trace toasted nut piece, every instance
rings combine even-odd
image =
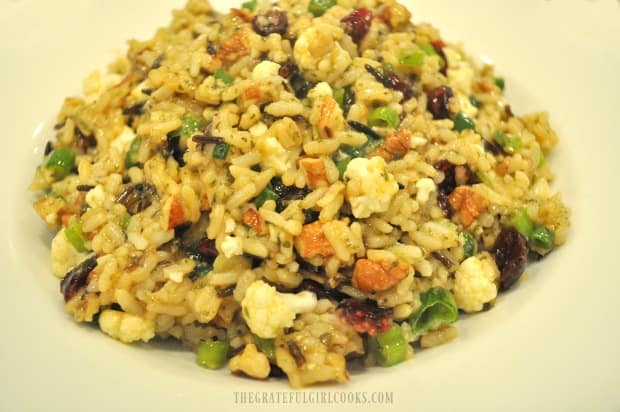
[[[333,256],[335,252],[325,235],[322,228],[322,224],[319,220],[307,225],[304,225],[300,234],[295,240],[295,246],[300,255],[305,259],[311,259],[317,256],[328,257]]]
[[[353,276],[353,286],[358,289],[367,292],[375,291],[376,292],[384,291],[394,286],[407,276],[410,269],[408,264],[383,260],[379,261],[375,261],[367,259],[360,259],[356,261]]]
[[[473,221],[477,217],[486,209],[487,205],[486,199],[470,188],[463,186],[458,186],[449,196],[449,202],[451,207],[458,212],[458,216],[461,222],[465,226],[469,226]]]
[[[270,365],[267,356],[263,353],[258,351],[254,344],[248,344],[244,349],[241,354],[234,356],[229,363],[230,370],[234,373],[241,373],[249,377],[257,379],[265,379],[269,376],[270,370]]]
[[[310,158],[303,158],[298,161],[300,166],[304,171],[308,187],[312,189],[329,185],[327,178],[326,172],[325,165],[322,159]]]

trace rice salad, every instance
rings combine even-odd
[[[458,317],[494,307],[500,293],[516,286],[529,260],[538,260],[566,241],[570,212],[551,186],[553,176],[547,157],[558,141],[546,113],[515,114],[504,98],[505,81],[489,65],[479,64],[427,22],[412,23],[410,10],[392,0],[249,1],[222,15],[205,0],[189,0],[183,9],[174,11],[172,22],[147,41],[130,40],[126,55],[84,79],[84,96],[66,98],[55,125],[55,138],[46,144],[45,157],[37,169],[30,189],[38,195],[33,207],[55,234],[51,243],[51,272],[58,277],[67,312],[78,322],[91,323],[122,343],[174,338],[196,353],[199,365],[214,369],[227,366],[233,373],[257,379],[286,376],[293,387],[350,380],[347,363],[390,366],[413,358],[414,352],[456,339]]]

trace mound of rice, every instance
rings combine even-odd
[[[51,246],[52,273],[60,279],[67,310],[78,322],[90,322],[115,339],[126,342],[174,338],[197,352],[199,364],[217,369],[229,362],[231,371],[258,379],[285,374],[294,387],[348,379],[347,360],[362,359],[365,365],[389,366],[412,357],[415,349],[431,347],[456,338],[458,313],[473,313],[492,308],[499,293],[517,284],[529,257],[539,259],[566,240],[570,212],[550,186],[553,176],[546,158],[558,141],[545,113],[516,116],[503,98],[504,81],[488,66],[477,66],[457,44],[449,43],[429,23],[412,24],[409,10],[392,0],[368,0],[249,2],[225,15],[215,12],[206,0],[189,0],[184,9],[174,11],[172,23],[147,41],[130,40],[127,55],[111,64],[105,74],[96,71],[84,81],[84,96],[67,98],[58,116],[54,141],[47,144],[44,162],[37,168],[31,189],[39,194],[33,208],[56,233]]]

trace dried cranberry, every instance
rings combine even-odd
[[[437,199],[439,206],[447,217],[451,216],[453,212],[449,202],[449,195],[453,192],[457,185],[456,183],[455,170],[456,166],[447,160],[443,159],[438,162],[434,165],[434,168],[444,173],[444,180],[438,184],[437,189],[438,194]]]
[[[496,263],[500,271],[500,291],[506,291],[519,279],[523,272],[527,260],[528,252],[527,239],[519,231],[512,227],[501,230],[491,251],[495,258]]]
[[[216,248],[215,241],[204,237],[199,240],[197,246],[197,251],[202,257],[207,259],[210,258],[214,258],[218,256],[218,252]]]
[[[262,36],[266,36],[273,33],[284,34],[288,28],[288,19],[285,12],[274,9],[263,15],[256,15],[252,22],[254,31]]]
[[[388,308],[380,308],[373,302],[356,300],[352,299],[347,299],[339,304],[337,308],[337,313],[349,323],[357,333],[368,333],[371,337],[390,329],[392,322],[392,317],[393,311]]]
[[[359,44],[366,35],[370,28],[373,20],[373,15],[371,11],[365,8],[360,8],[353,11],[353,12],[341,19],[341,22],[345,24],[345,30],[347,34],[349,34],[355,43]]]
[[[87,285],[89,274],[94,270],[97,265],[97,256],[93,256],[88,258],[72,269],[65,275],[60,284],[60,290],[64,297],[65,302],[67,302],[77,294],[80,289]]]
[[[427,106],[428,110],[432,113],[434,119],[443,119],[450,118],[449,101],[450,98],[453,97],[453,92],[451,88],[447,86],[439,86],[431,91],[428,96],[428,102]]]

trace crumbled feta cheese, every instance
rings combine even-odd
[[[280,66],[279,64],[268,60],[266,60],[257,64],[254,68],[252,72],[252,80],[259,80],[264,79],[278,75],[278,73]]]
[[[221,245],[222,251],[225,257],[230,258],[230,257],[243,254],[243,243],[241,238],[230,236],[226,236],[223,241]]]
[[[134,232],[128,232],[127,234],[127,238],[130,243],[138,250],[145,250],[148,246],[148,242],[146,238],[138,233]]]
[[[427,143],[429,141],[423,136],[418,135],[414,135],[410,138],[409,142],[409,146],[413,149],[423,145]]]
[[[61,229],[53,239],[51,245],[51,266],[53,275],[59,278],[64,277],[69,270],[79,264],[86,258],[87,254],[78,252],[68,240],[65,234],[65,229]]]
[[[85,197],[85,201],[89,206],[94,208],[97,207],[103,207],[105,200],[105,193],[102,185],[97,185],[92,189],[88,191]]]
[[[493,259],[487,252],[479,255],[470,257],[461,263],[455,274],[454,296],[458,307],[467,312],[477,312],[483,309],[484,304],[491,301],[497,297],[497,288],[495,281],[500,274]]]
[[[436,188],[436,186],[433,180],[429,178],[424,178],[415,183],[418,190],[416,195],[416,199],[418,203],[422,205],[426,203],[429,199],[430,195]]]
[[[474,71],[469,62],[463,59],[459,52],[448,47],[444,47],[443,50],[448,61],[448,66],[447,73],[449,85],[454,89],[463,93],[467,96],[471,95],[472,91],[472,83],[474,76]]]
[[[259,122],[253,126],[249,129],[250,135],[255,138],[261,137],[262,136],[266,133],[268,129],[265,123],[261,122]]]
[[[111,143],[111,147],[116,149],[118,152],[123,153],[127,151],[132,141],[135,139],[136,135],[130,127],[125,126],[121,132]]]
[[[333,94],[332,88],[330,86],[327,82],[320,82],[313,88],[308,92],[308,97],[313,100],[321,99],[322,98],[326,96],[330,96],[330,98]]]
[[[367,218],[373,213],[387,211],[393,197],[398,191],[398,184],[393,175],[386,171],[386,161],[380,157],[376,156],[370,159],[364,158],[355,158],[349,163],[345,172],[344,177],[347,182],[346,196],[351,206],[353,214],[356,218]]]
[[[456,97],[460,111],[470,118],[474,118],[478,113],[478,109],[470,103],[469,97],[457,91],[455,98]]]
[[[165,267],[163,270],[164,275],[172,281],[176,283],[181,283],[183,280],[184,274],[185,274],[183,270],[177,265],[170,265],[172,266]]]
[[[286,150],[275,137],[267,136],[258,140],[256,147],[263,155],[263,159],[260,163],[264,170],[271,168],[275,170],[277,174],[284,174],[289,168],[288,156]]]
[[[100,71],[95,71],[86,78],[83,83],[84,94],[85,94],[87,103],[91,103],[98,99],[104,91],[121,82],[123,77],[119,74],[110,73],[102,75]]]
[[[236,227],[236,223],[235,220],[229,217],[225,221],[225,233],[229,234],[233,232],[234,231]]]

